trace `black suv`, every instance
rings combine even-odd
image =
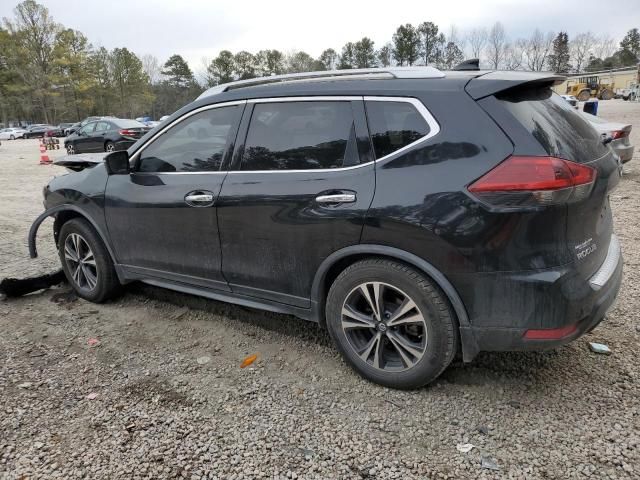
[[[35,234],[42,219],[54,215],[54,233],[65,274],[80,296],[99,303],[115,294],[121,285],[134,280],[214,299],[290,314],[325,325],[346,361],[365,377],[389,387],[414,388],[434,380],[458,353],[468,362],[481,350],[545,349],[565,343],[596,327],[613,303],[622,279],[622,258],[612,224],[608,195],[621,178],[618,160],[596,131],[550,88],[562,77],[525,72],[441,71],[428,67],[313,73],[236,82],[212,88],[129,148],[106,156],[68,157],[57,162],[79,172],[54,178],[44,190],[46,210],[33,224],[29,237],[31,256],[36,256]]]

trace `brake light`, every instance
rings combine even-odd
[[[624,138],[630,135],[628,131],[620,130],[616,130],[618,131],[613,131],[611,132],[611,136],[614,140]]]
[[[487,173],[468,187],[469,192],[485,202],[494,206],[513,207],[552,205],[578,201],[588,197],[593,187],[598,172],[592,167],[554,157],[520,156],[512,156]]]
[[[121,129],[123,130],[119,130],[119,134],[123,136],[132,136],[136,135],[137,132],[133,130],[127,129]]]

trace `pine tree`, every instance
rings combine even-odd
[[[552,48],[552,52],[549,56],[547,61],[550,70],[556,73],[567,73],[571,70],[570,61],[570,54],[568,33],[560,31],[553,41]]]

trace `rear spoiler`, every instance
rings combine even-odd
[[[466,92],[475,100],[507,90],[515,87],[528,86],[547,86],[558,85],[566,80],[564,76],[546,72],[530,72],[508,71],[493,71],[474,78],[469,81],[465,88]]]

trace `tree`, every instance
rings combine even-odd
[[[527,64],[528,69],[534,71],[542,71],[547,61],[547,58],[551,51],[554,39],[554,35],[551,31],[544,35],[539,29],[535,29],[530,38],[526,40],[524,47]]]
[[[487,38],[487,42],[486,51],[489,63],[492,69],[498,69],[505,59],[507,47],[507,41],[505,31],[503,26],[500,22],[496,22],[489,31]]]
[[[73,112],[75,119],[80,122],[93,105],[93,100],[90,94],[93,82],[89,74],[89,44],[87,39],[81,32],[71,29],[64,29],[57,33],[53,54],[53,73],[52,78],[58,86],[62,87],[63,93],[64,110],[62,113],[64,118],[70,119],[69,111]]]
[[[355,68],[355,62],[356,64],[355,55],[355,46],[353,42],[348,42],[343,46],[338,67],[340,69],[350,69]]]
[[[354,54],[355,64],[357,68],[370,68],[375,66],[376,60],[374,44],[372,40],[367,37],[363,37],[362,39],[354,44]]]
[[[576,72],[581,73],[585,65],[590,57],[592,49],[596,40],[594,36],[591,32],[585,32],[577,35],[569,44],[570,48],[572,62]]]
[[[524,63],[528,41],[524,39],[519,39],[512,43],[508,43],[505,47],[503,65],[506,70],[517,70],[522,69]]]
[[[138,57],[126,48],[115,48],[110,56],[111,63],[110,68],[117,93],[119,106],[117,111],[118,115],[125,117],[131,117],[137,112],[145,111],[151,104],[153,100],[149,87],[149,80],[143,69],[142,63]]]
[[[174,54],[164,64],[161,73],[166,79],[165,81],[174,88],[183,89],[193,87],[195,80],[192,72],[189,66],[182,56]]]
[[[444,49],[443,59],[443,63],[446,68],[450,70],[464,60],[464,55],[462,51],[455,43],[450,41],[446,45]]]
[[[570,55],[568,34],[565,32],[559,32],[553,41],[552,48],[552,52],[549,56],[548,61],[548,66],[550,70],[556,73],[569,73],[570,68]]]
[[[141,58],[143,69],[147,75],[152,86],[160,82],[162,77],[161,68],[158,60],[155,56],[148,54],[144,54]]]
[[[391,65],[392,55],[392,44],[388,43],[380,48],[376,54],[379,65],[383,67],[388,67]]]
[[[256,69],[259,76],[266,76],[282,74],[285,70],[284,59],[284,55],[279,50],[261,50],[255,55]]]
[[[487,30],[484,28],[478,28],[471,30],[467,36],[467,41],[470,47],[472,56],[474,58],[480,58],[481,54],[482,53],[487,42],[488,34]]]
[[[338,56],[337,52],[334,49],[330,48],[323,51],[319,57],[319,61],[323,66],[325,70],[333,70],[337,68]]]
[[[640,33],[638,28],[634,28],[629,30],[623,39],[620,43],[620,48],[631,53],[636,59],[640,56]]]
[[[235,71],[234,72],[239,80],[254,78],[256,76],[255,71],[255,64],[256,66],[255,57],[250,52],[244,51],[240,51],[234,55]]]
[[[421,43],[420,36],[415,28],[410,24],[400,25],[393,36],[393,45],[394,45],[392,53],[394,58],[398,63],[400,65],[412,65],[417,61],[420,56],[420,51]]]
[[[15,19],[14,23],[5,19],[5,25],[10,34],[15,36],[17,53],[23,58],[21,69],[17,71],[21,77],[39,103],[40,110],[45,123],[54,122],[53,114],[50,110],[50,100],[52,93],[50,76],[52,72],[54,42],[57,34],[61,28],[50,15],[48,9],[32,0],[25,0],[14,9]]]
[[[425,65],[432,63],[436,63],[439,59],[439,51],[438,47],[439,39],[439,29],[437,25],[431,22],[423,22],[418,27],[417,31],[419,35],[421,43],[421,52]]]
[[[323,68],[320,62],[315,60],[307,53],[303,51],[294,51],[287,54],[285,61],[286,69],[288,73],[295,73],[315,71]]]
[[[592,50],[595,58],[604,59],[611,56],[615,53],[616,49],[616,42],[612,37],[607,34],[603,34],[596,37]]]
[[[227,83],[233,81],[233,74],[236,69],[234,54],[228,50],[222,50],[215,59],[213,59],[207,70],[208,74],[215,84],[209,85]]]

